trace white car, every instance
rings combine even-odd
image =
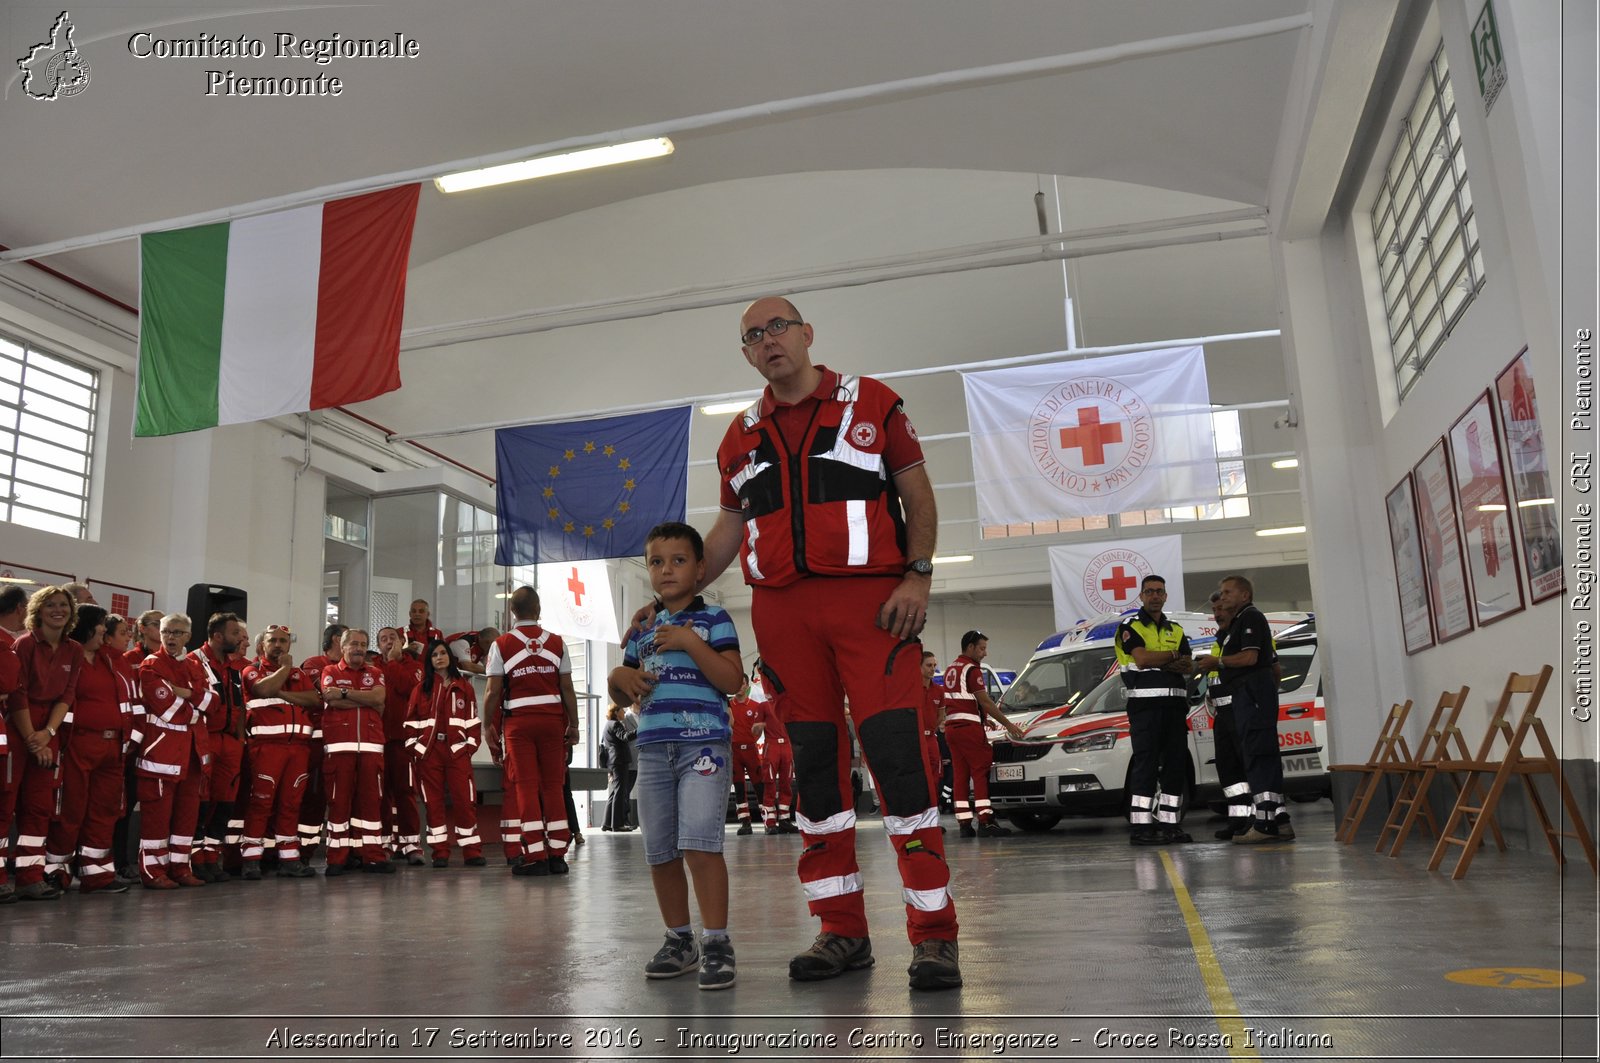
[[[990,784],[992,805],[1024,830],[1047,830],[1068,815],[1123,815],[1126,811],[1127,770],[1131,755],[1125,690],[1108,643],[1088,653],[1039,652],[1023,671],[1002,700],[1002,708],[1026,727],[1022,741],[997,740]],[[1274,627],[1282,676],[1280,680],[1279,746],[1285,767],[1285,794],[1309,800],[1332,793],[1324,755],[1327,740],[1314,619],[1307,614],[1274,614],[1269,617]],[[1191,681],[1191,706],[1183,804],[1219,797],[1212,719],[1202,680]],[[1197,654],[1215,640],[1213,631],[1190,640]]]

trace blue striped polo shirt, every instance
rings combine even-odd
[[[654,633],[658,626],[691,624],[696,632],[714,651],[740,650],[736,628],[728,612],[719,605],[707,605],[699,595],[680,612],[658,611],[649,630],[633,634],[624,645],[624,665],[657,674],[657,684],[639,706],[638,745],[677,741],[728,741],[731,735],[726,696],[709,681],[686,651],[656,651]]]

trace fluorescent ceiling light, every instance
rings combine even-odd
[[[974,560],[974,555],[968,554],[941,556],[937,555],[932,558],[933,564],[949,564],[970,562]]]
[[[507,593],[498,593],[494,595],[494,598],[498,600],[508,599],[512,596]]]
[[[1306,526],[1285,526],[1287,527],[1269,528],[1256,529],[1255,536],[1270,536],[1301,534],[1306,531]]]
[[[752,399],[741,400],[707,404],[700,407],[702,413],[710,415],[723,415],[740,412],[750,406]]]
[[[31,578],[10,576],[0,576],[0,583],[12,583],[26,585],[34,585],[37,581]]]
[[[1299,464],[1297,457],[1284,459],[1275,460],[1271,463],[1271,467],[1275,469],[1290,469],[1297,468]]]
[[[537,158],[437,177],[434,182],[440,192],[451,193],[670,155],[675,147],[668,138],[652,139],[608,146]]]
[[[1523,508],[1537,506],[1546,506],[1555,504],[1552,497],[1523,500],[1518,503],[1518,508]]]
[[[1482,504],[1476,507],[1479,512],[1506,512],[1507,506],[1500,504]]]

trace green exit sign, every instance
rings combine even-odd
[[[1473,27],[1471,38],[1478,81],[1487,115],[1507,80],[1504,56],[1491,0],[1486,1]]]

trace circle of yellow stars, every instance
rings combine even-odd
[[[559,523],[564,534],[581,533],[585,538],[592,537],[599,532],[612,530],[620,517],[627,514],[632,509],[631,494],[636,486],[636,478],[629,474],[622,483],[624,497],[617,503],[614,515],[608,515],[598,523],[581,523],[563,514],[555,495],[554,480],[560,477],[564,467],[580,459],[579,448],[567,448],[560,463],[551,465],[548,470],[550,481],[542,490],[542,496],[547,506],[547,519]],[[628,457],[617,457],[616,448],[610,444],[600,445],[593,441],[586,441],[581,449],[583,458],[599,457],[608,461],[615,459],[617,470],[627,474],[633,465]]]

